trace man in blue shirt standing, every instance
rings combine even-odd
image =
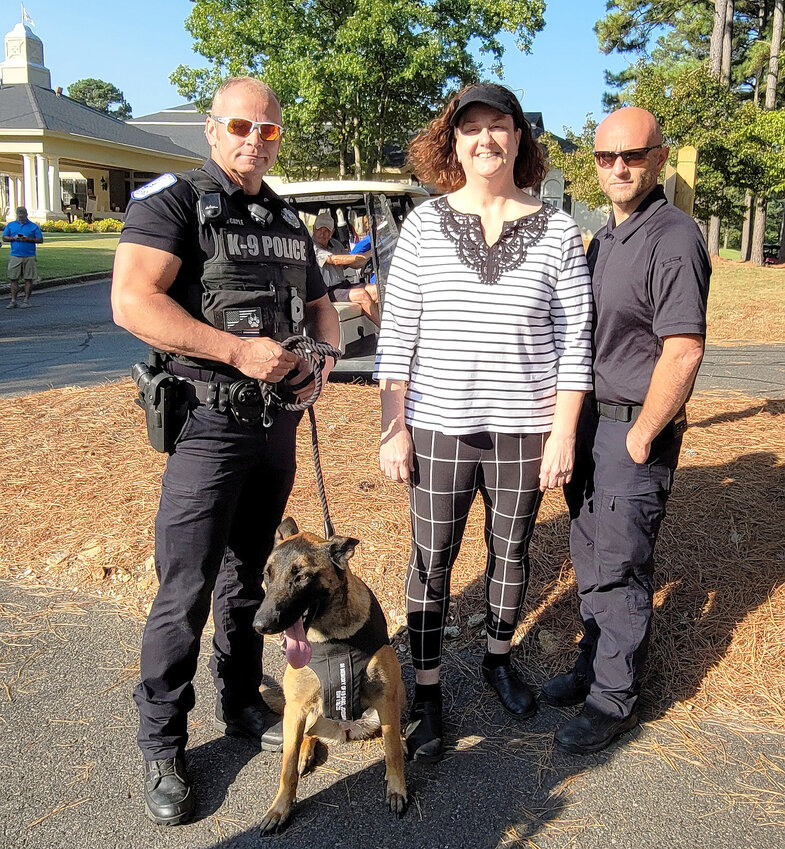
[[[18,207],[16,211],[17,219],[7,224],[2,235],[3,241],[11,243],[11,252],[8,268],[8,279],[10,283],[11,300],[6,309],[11,309],[17,307],[17,298],[19,279],[24,280],[24,299],[21,304],[22,307],[29,307],[33,281],[37,278],[36,245],[43,242],[43,236],[40,227],[28,219],[26,207]]]

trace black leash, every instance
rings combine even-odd
[[[320,459],[317,428],[315,414],[311,405],[308,409],[311,430],[311,436],[312,448],[318,492],[323,512],[325,539],[330,539],[335,533],[334,527],[330,518]]]
[[[325,538],[329,539],[335,534],[334,527],[330,518],[320,458],[317,427],[313,405],[321,393],[323,384],[322,370],[326,356],[332,356],[337,360],[341,355],[341,351],[328,343],[316,341],[304,336],[291,336],[282,343],[283,348],[297,354],[309,362],[313,371],[314,388],[310,396],[303,402],[285,402],[277,396],[271,388],[269,398],[275,405],[290,411],[308,410],[311,432],[312,450],[318,491],[323,513]],[[303,384],[289,387],[294,390],[301,388]],[[261,384],[265,387],[270,387],[270,384]]]

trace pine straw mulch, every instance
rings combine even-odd
[[[676,485],[658,547],[656,613],[643,711],[645,719],[667,716],[677,737],[692,739],[694,717],[721,719],[727,713],[772,730],[785,730],[785,473],[785,401],[695,398],[689,405],[691,426],[686,435]],[[0,421],[0,477],[4,507],[0,522],[0,576],[52,588],[74,589],[109,599],[143,615],[154,595],[153,522],[164,459],[146,445],[141,411],[132,404],[134,385],[126,381],[95,388],[67,388],[2,402]],[[403,577],[409,542],[407,491],[385,480],[378,471],[378,391],[374,386],[330,385],[318,407],[322,459],[332,517],[338,533],[357,536],[362,542],[352,566],[376,592],[400,643],[403,639]],[[574,580],[568,558],[568,528],[562,495],[556,491],[545,496],[532,546],[532,578],[523,618],[518,629],[518,658],[537,683],[571,663],[579,630]],[[482,643],[484,545],[480,502],[473,509],[453,577],[450,622],[453,648]],[[303,528],[319,532],[322,526],[306,421],[300,429],[299,472],[288,510]],[[449,651],[448,665],[462,661]]]

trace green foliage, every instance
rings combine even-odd
[[[132,109],[129,103],[125,100],[122,92],[110,83],[94,78],[85,78],[71,84],[68,88],[68,95],[72,98],[100,111],[109,116],[121,120],[126,120],[132,117]],[[113,104],[119,104],[113,108]]]
[[[765,110],[750,103],[741,103],[732,92],[702,66],[684,71],[671,81],[666,70],[641,64],[638,68],[633,100],[635,105],[650,110],[663,126],[666,137],[672,146],[694,145],[699,151],[695,215],[703,219],[715,213],[727,220],[737,220],[740,215],[744,189],[767,195],[785,192],[785,110]],[[729,186],[741,191],[728,191]]]
[[[542,28],[545,0],[342,0],[197,0],[185,26],[195,39],[194,49],[208,60],[207,68],[178,67],[170,78],[181,93],[205,109],[221,81],[232,75],[252,75],[263,79],[279,93],[287,129],[278,167],[289,176],[316,176],[321,168],[354,161],[355,174],[369,173],[379,163],[386,145],[406,146],[411,135],[425,124],[442,101],[446,89],[479,79],[486,69],[474,59],[468,47],[479,42],[480,50],[490,61],[490,70],[501,75],[504,49],[498,37],[504,32],[514,35],[518,48],[529,51],[534,34]]]
[[[593,154],[595,132],[598,124],[589,114],[580,135],[566,129],[566,137],[573,149],[569,151],[563,150],[559,140],[549,133],[545,133],[540,139],[548,148],[548,158],[551,165],[561,170],[565,181],[565,190],[577,201],[582,202],[592,209],[607,205],[608,201],[600,188],[597,180]]]

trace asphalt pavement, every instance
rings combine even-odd
[[[4,782],[0,795],[0,846],[8,849],[245,849],[268,846],[283,849],[492,849],[500,847],[670,849],[774,849],[785,846],[785,807],[783,735],[727,715],[717,722],[645,717],[642,725],[605,753],[587,757],[569,756],[552,747],[552,732],[571,712],[542,705],[534,719],[522,724],[507,716],[483,687],[477,670],[483,652],[480,645],[446,653],[446,673],[448,754],[443,762],[430,768],[407,763],[406,774],[411,803],[401,820],[384,807],[381,743],[339,745],[322,757],[315,773],[301,780],[294,820],[280,836],[261,837],[257,825],[276,792],[281,755],[260,752],[245,741],[224,737],[212,729],[213,688],[204,651],[200,659],[187,760],[199,804],[193,822],[171,829],[148,822],[143,811],[141,759],[135,744],[136,714],[131,693],[137,674],[142,622],[110,602],[0,580],[0,637],[4,650],[0,668],[0,762]],[[280,650],[269,641],[265,650],[265,672],[277,679],[284,669]],[[404,674],[411,691],[411,667],[404,655]]]

